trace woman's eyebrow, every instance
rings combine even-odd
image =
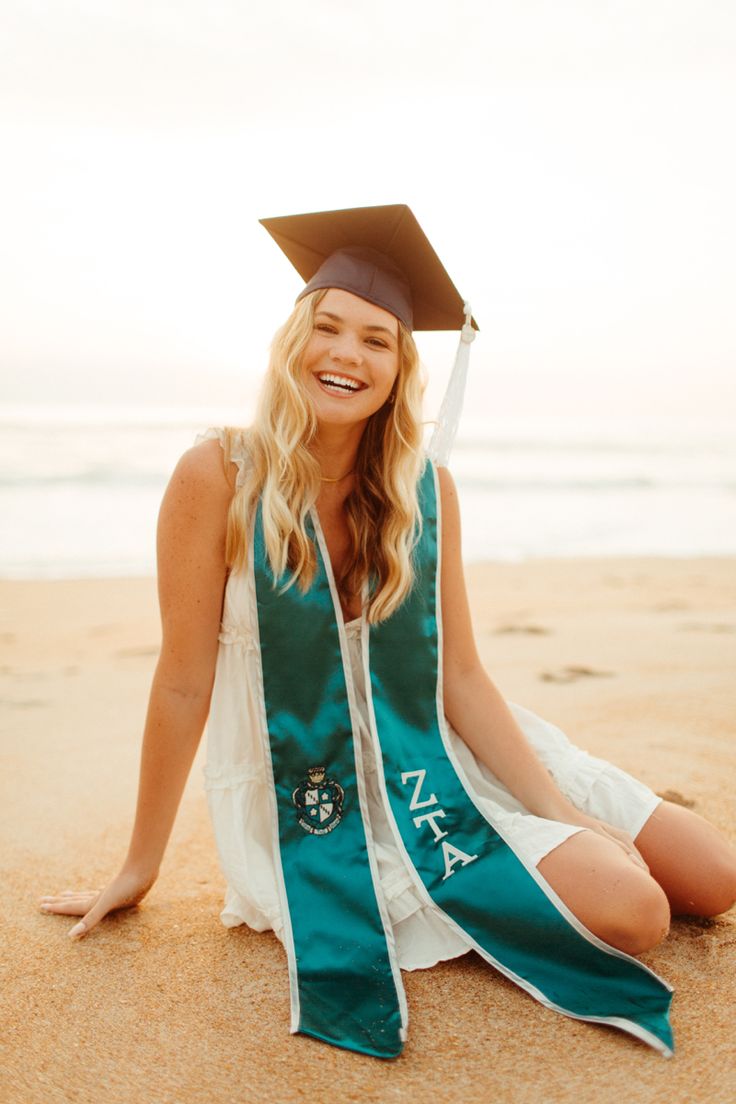
[[[386,333],[390,336],[395,338],[396,336],[394,332],[389,328],[384,326],[376,325],[367,325],[363,328],[370,331],[380,331]]]
[[[363,326],[363,329],[374,332],[379,331],[387,333],[387,334],[395,339],[396,335],[390,328],[384,326],[371,324]],[[322,310],[315,313],[315,317],[324,316],[336,322],[342,322],[345,320],[340,316],[327,311]]]

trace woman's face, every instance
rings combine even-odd
[[[302,365],[307,390],[313,403],[318,423],[349,425],[367,421],[388,399],[397,376],[399,366],[398,321],[391,313],[349,292],[339,289],[329,289],[316,307],[312,334],[304,351]]]

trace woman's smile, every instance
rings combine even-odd
[[[356,393],[365,389],[366,384],[351,376],[325,371],[316,373],[318,379],[324,390],[331,394],[338,395],[341,397],[350,397]]]

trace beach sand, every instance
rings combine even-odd
[[[643,959],[676,988],[672,1014],[677,1050],[671,1061],[621,1032],[568,1019],[541,1006],[473,955],[404,976],[410,1010],[409,1041],[401,1058],[384,1063],[289,1034],[288,980],[284,952],[273,934],[225,928],[218,919],[224,891],[202,786],[202,740],[158,881],[139,908],[113,915],[78,943],[65,938],[75,919],[41,914],[36,900],[43,894],[105,884],[125,857],[135,804],[141,731],[160,633],[153,580],[0,583],[3,729],[0,810],[5,893],[0,1098],[4,1104],[68,1101],[114,1104],[326,1101],[503,1102],[731,1102],[736,1099],[736,913],[711,921],[675,920],[667,940]],[[559,725],[580,745],[636,774],[658,791],[690,805],[736,842],[735,762],[736,559],[589,559],[471,566],[468,578],[479,648],[490,674],[505,696]]]

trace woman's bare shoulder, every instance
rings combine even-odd
[[[235,476],[224,468],[222,448],[217,440],[205,440],[190,447],[180,458],[174,469],[163,497],[159,518],[159,548],[168,545],[180,549],[185,545],[194,546],[201,541],[224,545],[228,511],[235,489]]]
[[[232,491],[222,465],[219,442],[206,441],[190,447],[179,459],[164,494],[158,519],[157,540],[158,584],[165,653],[170,656],[189,657],[206,653],[203,682],[210,680],[213,661],[212,642],[216,640],[227,574],[226,553],[227,518]],[[187,677],[187,681],[201,678],[195,663]]]
[[[172,478],[189,487],[194,492],[200,491],[207,494],[231,497],[235,491],[238,468],[235,462],[226,463],[224,449],[219,439],[209,438],[198,442],[183,453],[176,466]]]

